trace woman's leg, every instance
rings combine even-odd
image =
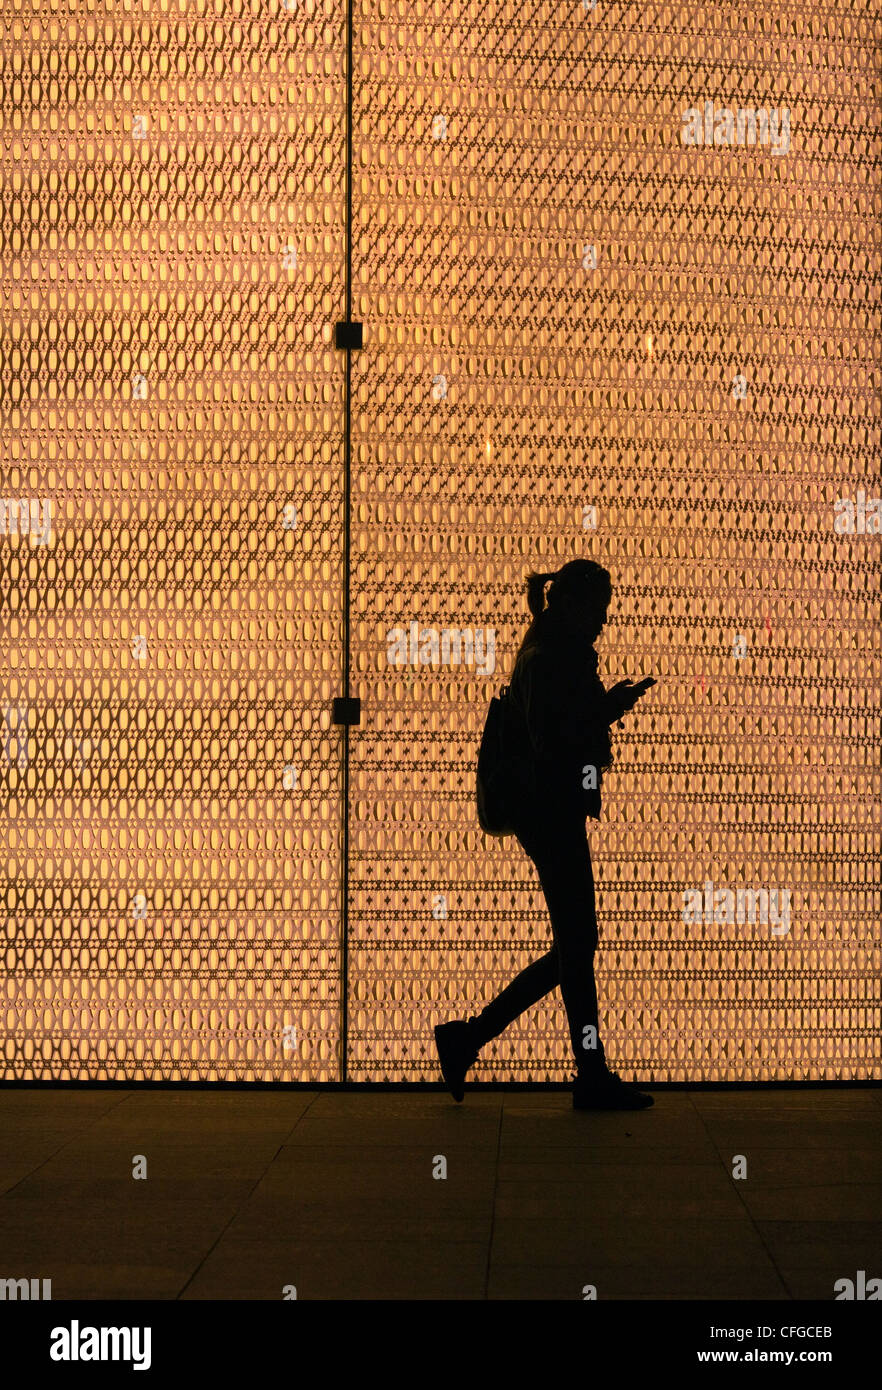
[[[594,957],[598,942],[594,881],[585,822],[550,822],[531,826],[519,837],[536,865],[549,913],[557,953],[560,988],[567,1015],[573,1051],[578,1071],[588,1073],[603,1070],[606,1065],[604,1050],[599,1037],[598,1005],[594,972]]]
[[[497,1036],[512,1022],[530,1007],[548,994],[559,982],[557,949],[553,946],[548,952],[525,968],[474,1020],[476,1046],[482,1047],[493,1038]]]
[[[473,1021],[476,1045],[480,1047],[503,1031],[515,1019],[560,984],[569,1024],[574,1053],[579,1070],[605,1067],[604,1049],[599,1039],[598,1006],[593,964],[598,939],[594,882],[587,837],[583,823],[553,827],[526,826],[517,833],[520,842],[537,867],[550,917],[555,943],[551,950],[523,970]],[[561,938],[564,942],[565,972],[561,979],[560,956]]]

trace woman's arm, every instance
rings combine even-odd
[[[520,675],[521,705],[535,757],[545,761],[567,757],[570,753],[579,754],[597,743],[599,734],[604,740],[612,719],[604,686],[592,669],[593,664],[561,659],[556,652],[536,650],[524,659]]]
[[[605,698],[609,724],[617,722],[623,714],[633,708],[637,702],[656,681],[651,676],[636,684],[627,679],[618,683],[607,692]]]

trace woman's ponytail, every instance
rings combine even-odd
[[[545,604],[545,586],[556,578],[556,573],[541,574],[532,572],[527,578],[527,600],[529,609],[534,619],[539,617],[544,610]]]
[[[609,572],[593,560],[578,558],[563,565],[558,571],[550,573],[533,572],[528,575],[526,585],[527,601],[532,620],[519,649],[518,656],[528,648],[556,630],[556,616],[566,617],[566,610],[574,605],[576,610],[597,614],[599,632],[613,591]],[[550,583],[551,587],[546,600],[545,586]]]

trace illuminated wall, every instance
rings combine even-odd
[[[616,735],[601,824],[591,823],[601,935],[598,978],[606,1050],[622,1075],[658,1080],[879,1078],[878,492],[878,107],[871,87],[878,27],[858,0],[809,10],[791,0],[751,13],[713,5],[362,3],[353,6],[352,316],[364,324],[364,349],[352,353],[351,681],[364,713],[350,735],[349,864],[342,854],[344,736],[330,721],[330,699],[343,690],[345,354],[334,349],[333,324],[345,316],[346,14],[342,2],[205,6],[21,8],[2,0],[2,489],[32,534],[2,534],[4,1078],[333,1080],[342,1078],[342,987],[347,976],[346,1076],[355,1080],[437,1080],[431,1025],[476,1010],[550,942],[536,875],[514,841],[486,841],[475,822],[472,769],[488,697],[507,679],[526,621],[524,575],[586,554],[612,570],[615,601],[599,649],[604,680],[654,673],[660,683]],[[557,992],[486,1049],[478,1079],[561,1080],[569,1068],[566,1022]],[[395,629],[461,635],[461,662],[391,662]],[[726,921],[726,897],[747,889],[778,895],[767,923]],[[711,883],[709,920],[688,921],[683,895]],[[340,945],[347,893],[348,969]]]
[[[345,247],[343,34],[339,24],[300,26],[296,40],[281,23],[171,17],[171,5],[87,7],[26,22],[3,0],[2,496],[51,501],[51,537],[0,536],[4,615],[1,660],[7,750],[4,766],[3,1076],[48,1079],[336,1079],[340,1055],[341,757],[329,705],[340,686],[342,590],[342,375],[329,324],[341,316]]]

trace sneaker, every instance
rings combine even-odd
[[[476,1061],[479,1049],[475,1041],[473,1019],[465,1020],[455,1020],[436,1026],[434,1032],[443,1077],[455,1101],[463,1101],[465,1074]]]
[[[603,1071],[596,1075],[578,1074],[573,1087],[573,1108],[585,1110],[638,1110],[650,1107],[654,1104],[654,1097],[638,1090],[637,1086],[624,1082],[615,1072]]]

